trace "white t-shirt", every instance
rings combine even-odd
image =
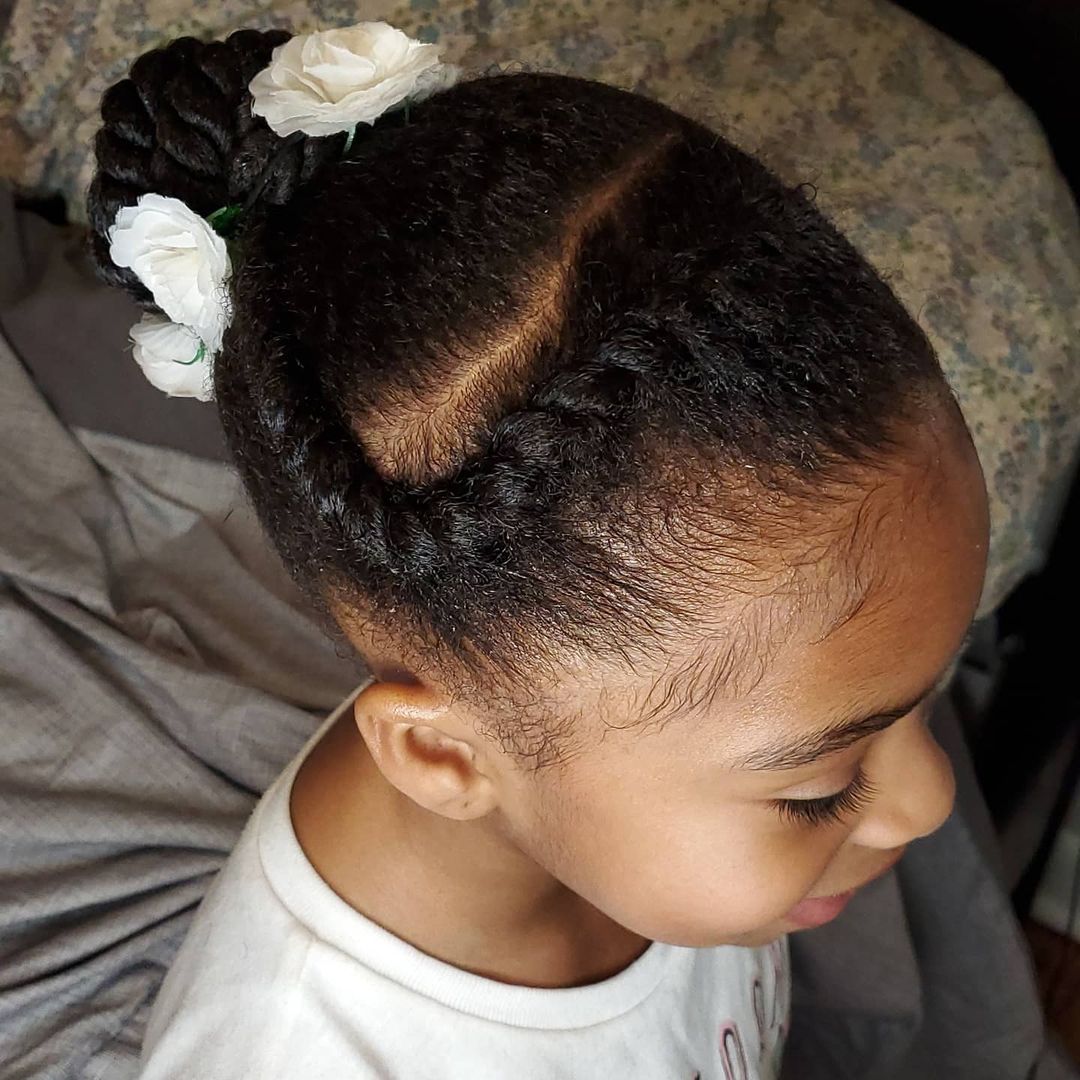
[[[371,1077],[410,1080],[639,1080],[771,1080],[778,1076],[790,1005],[790,972],[787,936],[760,948],[731,946],[697,949],[655,942],[623,971],[604,981],[580,987],[545,989],[510,985],[469,973],[427,955],[362,915],[331,890],[307,860],[292,827],[288,803],[292,781],[304,757],[351,702],[351,697],[324,722],[256,805],[235,848],[207,892],[153,1006],[142,1047],[141,1080],[366,1080]]]

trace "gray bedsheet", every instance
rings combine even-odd
[[[358,658],[338,656],[311,620],[268,549],[227,465],[175,448],[65,422],[6,342],[0,339],[0,875],[0,1079],[9,1080],[127,1080],[135,1075],[138,1048],[150,1003],[212,876],[223,863],[257,798],[330,708],[366,676]],[[958,808],[938,833],[913,845],[900,867],[857,898],[834,924],[792,937],[793,1017],[784,1080],[1059,1080],[1078,1076],[1046,1041],[1029,957],[1003,888],[992,832],[955,716],[946,706],[933,721],[958,770]],[[81,372],[73,349],[58,391],[74,394],[61,411],[93,410],[70,389]]]
[[[57,422],[6,345],[0,343],[0,794],[0,1077],[5,1079],[130,1077],[146,1008],[207,884],[228,853],[257,797],[326,712],[360,680],[357,664],[342,659],[301,612],[238,494],[237,483],[225,466],[105,435],[70,431]]]

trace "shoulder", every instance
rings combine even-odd
[[[216,946],[228,944],[226,937],[208,939],[208,949],[170,970],[151,1012],[141,1050],[139,1080],[341,1080],[375,1080],[386,1075],[370,1063],[381,1058],[385,1033],[371,1020],[378,1010],[380,986],[363,965],[349,959],[343,966],[339,952],[297,924],[281,936],[248,935],[246,953]]]
[[[151,1009],[143,1039],[140,1080],[189,1077],[272,1080],[278,1074],[261,1059],[262,1049],[287,1033],[293,1022],[294,1002],[314,939],[310,931],[283,905],[264,874],[259,851],[257,824],[253,816],[226,862],[213,879],[166,974]]]
[[[291,996],[279,983],[259,985],[246,980],[214,992],[206,980],[192,980],[179,985],[169,975],[152,1009],[141,1048],[139,1080],[255,1080],[284,1080],[295,1075],[292,1062],[280,1050],[289,1038],[294,1023]]]

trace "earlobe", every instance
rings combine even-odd
[[[392,786],[422,807],[447,818],[466,820],[484,816],[496,806],[495,788],[483,770],[476,744],[477,736],[459,720],[450,707],[421,684],[372,682],[355,698],[354,718],[374,763]]]

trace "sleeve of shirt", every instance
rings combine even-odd
[[[289,1066],[300,993],[311,940],[305,932],[284,932],[274,950],[259,947],[258,938],[247,939],[242,920],[218,921],[209,917],[195,920],[163,982],[149,1016],[141,1048],[139,1080],[296,1080]],[[360,1072],[356,1080],[366,1080]]]

